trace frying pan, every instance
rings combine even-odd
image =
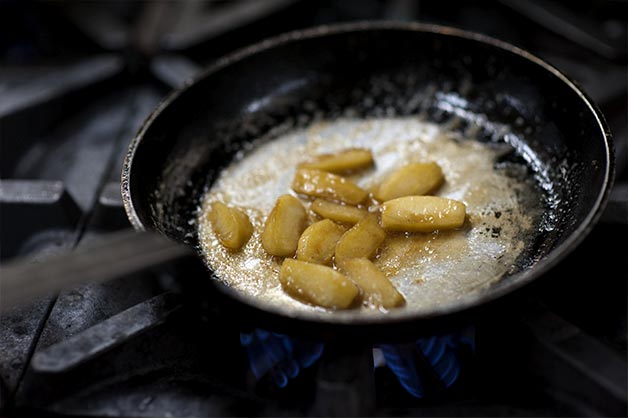
[[[329,120],[348,115],[363,118],[417,115],[429,121],[462,131],[472,128],[478,141],[515,144],[518,151],[504,157],[525,164],[545,196],[545,212],[537,232],[508,275],[486,289],[465,295],[429,310],[393,316],[323,315],[289,312],[233,290],[205,274],[177,274],[185,293],[204,310],[226,309],[230,320],[254,322],[279,330],[344,333],[363,332],[372,336],[409,331],[415,334],[461,320],[497,302],[540,277],[578,245],[596,223],[607,200],[614,176],[614,154],[609,130],[598,108],[576,84],[546,62],[516,47],[488,37],[447,27],[414,23],[367,22],[327,26],[293,32],[264,41],[224,57],[183,88],[173,93],[153,111],[129,146],[122,174],[122,195],[127,216],[136,230],[155,231],[177,242],[198,248],[197,227],[189,221],[196,218],[201,196],[239,151],[258,138],[273,135],[273,128],[280,125],[298,129],[321,119]]]

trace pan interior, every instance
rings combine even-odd
[[[322,121],[410,118],[439,127],[459,137],[496,147],[507,146],[508,152],[501,154],[496,163],[521,168],[534,184],[542,214],[534,219],[534,231],[523,250],[501,280],[479,292],[488,296],[494,288],[510,286],[533,275],[538,262],[554,256],[553,251],[582,231],[598,208],[608,182],[611,163],[607,138],[596,114],[577,90],[545,67],[516,52],[468,37],[431,29],[376,26],[300,34],[253,48],[220,64],[175,97],[157,112],[138,138],[131,165],[126,167],[136,224],[159,231],[179,241],[199,245],[196,220],[204,191],[209,189],[234,159],[249,152],[260,140],[269,141],[310,127]],[[264,303],[244,297],[246,303],[265,309]]]
[[[414,315],[451,302],[472,292],[480,291],[509,272],[539,232],[544,207],[543,194],[528,173],[525,165],[502,162],[502,156],[517,152],[513,147],[503,144],[484,144],[453,131],[447,126],[426,122],[420,116],[403,118],[339,119],[313,123],[304,129],[291,130],[271,140],[260,139],[223,171],[207,192],[201,204],[198,219],[200,249],[208,265],[225,284],[268,305],[292,314],[348,316]],[[336,152],[353,146],[371,149],[376,159],[375,167],[350,177],[366,190],[373,189],[386,174],[410,162],[437,161],[446,174],[446,184],[438,190],[437,195],[462,201],[466,203],[468,220],[460,230],[412,234],[391,234],[387,238],[374,262],[406,298],[406,306],[389,311],[364,307],[346,311],[330,312],[298,301],[285,293],[277,279],[281,261],[266,254],[261,245],[260,236],[266,216],[271,210],[277,197],[289,192],[296,164],[306,156]],[[244,210],[252,221],[255,233],[241,251],[230,252],[220,245],[207,218],[211,202],[220,201]]]

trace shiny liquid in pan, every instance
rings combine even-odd
[[[434,194],[464,202],[467,207],[467,220],[462,229],[429,233],[397,234],[387,238],[374,261],[404,296],[407,304],[390,312],[362,307],[360,315],[403,315],[427,311],[443,304],[449,304],[467,293],[480,291],[509,272],[537,229],[542,212],[540,196],[532,181],[507,175],[505,171],[495,168],[495,160],[504,149],[464,138],[437,125],[414,118],[392,118],[388,119],[342,119],[315,123],[304,129],[290,132],[255,146],[225,169],[203,197],[197,221],[201,248],[208,266],[228,285],[267,304],[274,305],[289,315],[298,315],[306,311],[315,315],[356,315],[350,311],[329,311],[300,302],[284,292],[278,280],[280,261],[268,255],[261,246],[260,235],[266,218],[279,195],[292,192],[290,188],[297,164],[308,157],[354,147],[368,148],[374,153],[375,167],[351,178],[368,191],[379,183],[390,171],[410,162],[435,161],[442,167],[446,183]],[[210,204],[216,200],[241,208],[248,214],[256,232],[240,252],[230,252],[220,245],[206,217]],[[310,212],[312,222],[317,217]]]

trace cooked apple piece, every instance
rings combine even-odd
[[[248,242],[253,232],[253,227],[247,215],[239,209],[228,206],[221,202],[217,201],[211,204],[211,209],[207,216],[220,243],[225,247],[232,250],[238,250]]]
[[[299,169],[296,173],[292,185],[292,189],[297,193],[309,196],[339,201],[352,205],[356,205],[364,201],[369,194],[350,180],[340,176],[319,170],[305,169]]]
[[[361,258],[359,257],[369,258],[373,257],[380,246],[386,237],[386,233],[379,224],[375,215],[369,215],[363,219],[342,235],[336,246],[335,253],[335,260],[337,264],[342,261],[351,258]]]
[[[298,168],[314,169],[334,173],[348,173],[367,168],[373,165],[373,157],[370,150],[358,148],[344,150],[334,154],[325,154],[317,156],[311,161],[304,162],[298,165]]]
[[[383,202],[400,197],[416,195],[423,195],[431,193],[441,186],[444,181],[443,173],[440,166],[434,162],[428,162],[424,163],[412,163],[404,166],[395,171],[388,176],[375,191],[374,195],[376,199]]]
[[[310,205],[313,212],[322,217],[338,222],[350,224],[355,224],[368,215],[368,211],[357,207],[331,202],[321,199],[317,199]]]
[[[276,202],[266,221],[261,237],[261,242],[264,249],[270,254],[275,256],[292,257],[296,251],[299,238],[307,225],[307,215],[303,206],[299,200],[293,196],[285,194],[279,197]]]
[[[409,196],[395,199],[385,202],[382,207],[381,219],[383,228],[392,231],[419,232],[430,232],[435,230],[452,229],[463,226],[466,214],[466,206],[462,202],[441,197],[431,196]]]
[[[373,306],[380,306],[389,309],[403,304],[405,300],[390,281],[379,268],[369,260],[365,258],[351,258],[341,262],[340,266],[340,270],[362,290],[362,298],[364,303]]]
[[[322,307],[334,309],[347,309],[359,293],[357,286],[349,279],[339,272],[330,267],[292,259],[285,259],[281,267],[279,279],[285,291],[297,298]]]
[[[303,233],[299,239],[296,253],[298,260],[325,265],[331,265],[337,242],[346,230],[346,228],[328,219],[324,219],[309,226]]]

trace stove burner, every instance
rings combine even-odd
[[[473,329],[471,327],[463,332],[423,338],[412,344],[379,344],[373,351],[376,358],[379,350],[384,359],[379,365],[386,365],[394,374],[403,388],[414,397],[421,398],[440,392],[452,386],[458,379],[462,366],[458,351],[464,346],[472,351],[474,347]],[[240,343],[245,349],[250,369],[255,379],[259,381],[268,376],[278,387],[283,388],[299,375],[300,371],[313,365],[323,354],[324,344],[306,341],[256,328],[252,333],[240,333]]]
[[[430,394],[441,391],[450,387],[458,380],[462,366],[458,352],[463,344],[472,350],[474,346],[473,339],[461,334],[449,334],[441,336],[435,336],[419,339],[414,344],[400,345],[383,344],[379,346],[382,352],[386,364],[395,375],[404,389],[415,398],[423,398]]]
[[[324,347],[322,343],[309,342],[284,335],[270,332],[258,328],[251,333],[240,333],[240,344],[245,348],[250,368],[256,379],[259,380],[268,375],[275,384],[281,388],[286,387],[291,379],[295,379],[300,374],[301,370],[310,367],[321,357]]]

